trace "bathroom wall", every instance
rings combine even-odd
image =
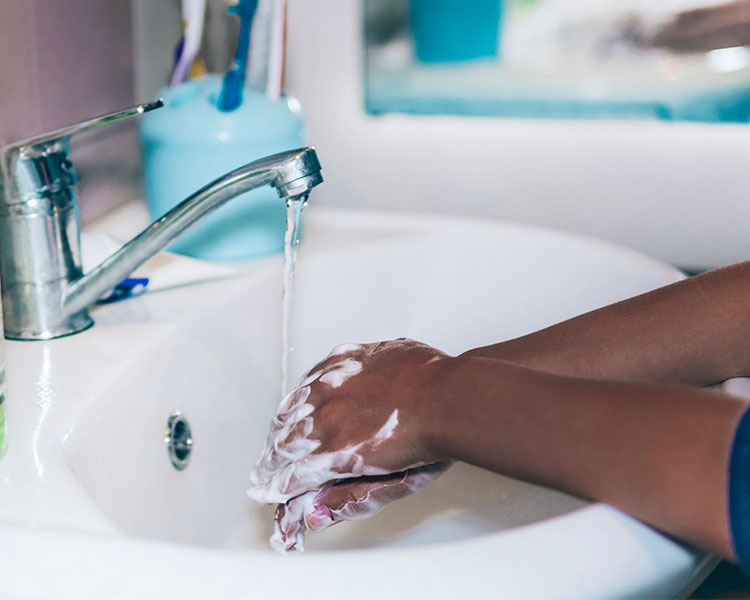
[[[0,144],[17,140],[129,106],[134,103],[131,4],[128,0],[0,0]],[[71,145],[81,184],[79,188],[82,220],[88,220],[123,201],[140,195],[140,173],[135,123],[107,127],[74,140]]]
[[[362,6],[360,0],[289,0],[288,90],[299,98],[308,119],[309,141],[317,146],[327,182],[312,195],[310,210],[317,204],[378,209],[441,212],[511,220],[554,227],[614,241],[689,269],[706,268],[750,258],[750,203],[748,199],[750,152],[750,128],[746,125],[718,125],[632,121],[531,120],[467,117],[389,115],[378,117],[367,115],[363,109]]]
[[[706,268],[750,258],[750,204],[747,200],[750,131],[746,126],[636,122],[537,120],[395,115],[367,116],[363,108],[362,11],[361,0],[289,0],[288,90],[301,100],[309,124],[309,141],[318,147],[327,181],[315,194],[312,203],[376,209],[440,212],[510,220],[555,227],[617,242],[689,269]],[[179,35],[179,0],[0,0],[0,143],[32,135],[148,99],[166,80],[173,46]],[[135,120],[125,125],[107,127],[73,143],[79,176],[82,217],[84,222],[126,200],[142,196]]]
[[[182,34],[180,0],[131,0],[132,10],[134,65],[134,82],[136,97],[140,99],[155,97],[158,93],[170,80],[175,44]]]

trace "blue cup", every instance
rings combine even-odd
[[[423,62],[456,62],[498,56],[499,36],[502,13],[502,0],[410,0],[410,20],[417,58]]]
[[[223,79],[217,75],[211,75],[162,91],[165,108],[142,115],[140,131],[147,202],[151,215],[155,220],[204,185],[232,170],[267,155],[304,146],[304,123],[298,101],[288,98],[273,100],[247,86],[243,91],[243,103],[233,112],[222,112],[216,107]],[[197,258],[220,261],[238,260],[282,252],[286,223],[286,206],[274,189],[266,187],[246,193],[232,200],[188,231],[170,247],[171,251]]]

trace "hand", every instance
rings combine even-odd
[[[426,430],[434,419],[433,400],[438,395],[440,375],[449,357],[436,349],[412,340],[400,339],[373,344],[340,346],[309,372],[297,388],[283,400],[272,422],[265,450],[251,474],[252,487],[248,492],[251,498],[261,503],[282,503],[337,479],[391,474],[445,459],[434,453],[427,442]]]
[[[436,479],[451,466],[452,461],[445,461],[389,475],[342,480],[335,484],[323,486],[321,490],[308,492],[290,500],[285,504],[278,504],[274,519],[274,533],[270,540],[272,548],[281,553],[304,550],[304,534],[306,529],[317,532],[321,531],[339,522],[368,518],[380,512],[387,504],[405,497],[421,489]]]
[[[400,340],[372,344],[340,346],[306,375],[298,387],[283,400],[272,422],[265,450],[251,474],[252,487],[247,494],[257,502],[287,504],[277,510],[277,533],[284,538],[283,546],[296,545],[295,538],[304,532],[303,518],[307,517],[311,529],[321,528],[312,510],[319,509],[333,523],[356,514],[373,514],[388,501],[407,494],[422,486],[426,472],[436,477],[433,470],[419,471],[415,469],[445,460],[430,447],[428,431],[435,417],[434,402],[440,392],[440,378],[451,358],[432,347],[410,340]],[[388,476],[395,473],[400,474],[378,480],[363,480],[346,485],[332,485],[336,480]]]

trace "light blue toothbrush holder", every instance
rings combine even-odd
[[[166,107],[142,116],[140,134],[143,157],[147,202],[151,216],[156,219],[203,186],[231,170],[268,155],[304,146],[304,122],[298,101],[290,98],[274,100],[251,88],[245,86],[242,104],[232,112],[221,112],[216,105],[222,83],[221,76],[210,75],[161,92]],[[282,252],[286,223],[286,206],[274,189],[266,187],[248,192],[229,202],[185,234],[170,247],[171,251],[193,257],[218,261],[239,260]]]

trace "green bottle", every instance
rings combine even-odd
[[[4,330],[2,318],[2,307],[0,302],[0,458],[4,454],[7,444],[6,401],[6,391],[5,368],[6,362],[5,345]]]

